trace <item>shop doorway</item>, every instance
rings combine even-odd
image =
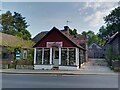
[[[53,68],[59,68],[59,48],[53,48]]]

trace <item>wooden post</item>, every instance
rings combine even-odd
[[[44,48],[42,48],[42,64],[44,64]]]
[[[79,59],[78,56],[79,58],[78,48],[76,48],[76,54],[75,52],[76,56],[76,64],[78,67],[79,63]]]
[[[67,65],[69,65],[69,48],[67,48]]]
[[[52,48],[50,48],[50,64],[52,64]]]
[[[34,64],[36,64],[36,48],[34,48]]]
[[[59,65],[61,65],[61,48],[59,48]]]

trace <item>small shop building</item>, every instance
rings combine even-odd
[[[24,40],[15,36],[9,34],[1,33],[0,31],[0,40],[2,40],[0,43],[0,58],[1,56],[0,61],[0,68],[5,68],[3,69],[10,68],[15,68],[15,62],[17,61],[16,65],[17,64],[20,62],[27,61],[27,62],[31,62],[31,66],[32,65],[33,55],[32,57],[33,52],[33,49],[32,48],[34,44],[34,42],[30,40],[26,41],[28,40]]]
[[[68,29],[69,31],[69,27],[67,26],[66,25],[64,30],[60,30],[55,27],[53,27],[49,32],[45,32],[47,33],[39,40],[37,42],[33,47],[34,49],[34,69],[52,69],[69,70],[76,70],[80,68],[82,64],[86,61],[86,48],[82,47],[80,44],[81,40],[78,39],[77,36],[70,35]],[[84,42],[83,39],[82,42]]]

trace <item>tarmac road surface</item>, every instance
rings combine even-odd
[[[59,76],[53,76],[55,75],[51,76],[47,75],[46,76],[37,74],[38,75],[34,74],[32,75],[24,74],[3,74],[2,77],[2,87],[5,88],[118,88],[118,75],[85,75],[69,76],[71,75],[67,76],[61,76],[57,75]]]

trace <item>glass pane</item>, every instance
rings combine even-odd
[[[82,65],[84,58],[83,52],[84,51],[80,50],[80,55],[81,59],[80,57],[81,63]]]
[[[49,61],[50,53],[50,49],[49,48],[45,48],[44,51],[44,59],[43,64],[47,64],[46,65],[50,64],[50,59]]]
[[[62,48],[61,51],[61,65],[67,65],[67,48]]]
[[[36,64],[42,64],[42,49],[36,49]]]
[[[55,51],[55,59],[59,59],[59,51]]]
[[[69,65],[75,65],[76,64],[75,59],[75,48],[70,48],[69,51]]]
[[[23,52],[23,59],[27,59],[27,51],[25,49]]]

